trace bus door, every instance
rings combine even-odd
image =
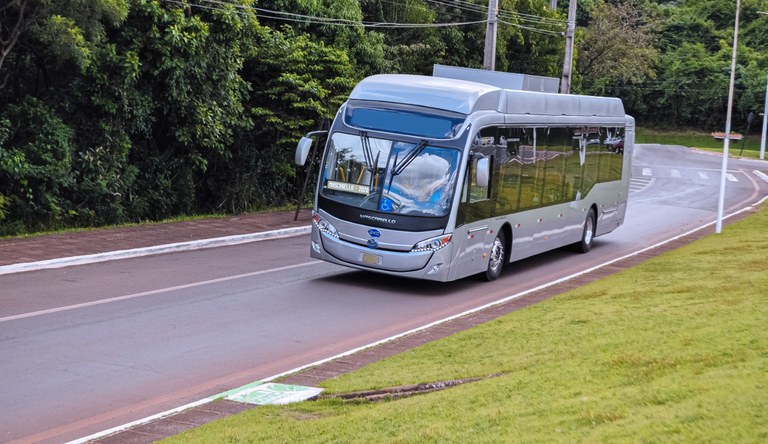
[[[486,135],[482,132],[475,141],[463,185],[458,217],[459,226],[455,231],[458,247],[455,263],[456,270],[453,274],[465,276],[482,272],[487,268],[488,250],[495,235],[490,224],[495,204],[491,198],[492,188],[491,184],[495,181],[493,175],[496,170],[494,164],[496,160],[496,140],[494,136],[480,137]],[[482,161],[487,163],[487,170],[491,172],[488,182],[484,184],[478,183],[478,164]]]

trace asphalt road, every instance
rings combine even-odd
[[[505,297],[636,251],[714,221],[720,182],[721,157],[687,150],[639,146],[635,153],[631,196],[625,225],[609,235],[598,238],[592,251],[585,256],[559,250],[512,264],[496,282],[486,283],[471,279],[445,284],[399,279],[352,270],[310,260],[308,235],[233,246],[0,276],[0,441],[60,442],[86,436],[347,351]],[[768,194],[768,183],[752,171],[768,169],[768,163],[730,160],[725,213],[753,204]]]

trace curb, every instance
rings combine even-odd
[[[221,237],[138,248],[60,258],[0,266],[0,275],[80,265],[169,253],[229,246],[265,240],[296,236],[309,233],[311,226],[304,226],[247,234]]]

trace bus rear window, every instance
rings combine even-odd
[[[346,106],[345,124],[356,128],[437,139],[450,139],[456,136],[466,116],[456,113],[444,114],[419,112],[396,105],[384,107],[384,105],[375,107],[368,106],[364,107],[351,103]]]

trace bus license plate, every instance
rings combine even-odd
[[[368,265],[380,265],[381,263],[382,257],[380,256],[368,253],[363,253],[362,256],[362,262]]]

